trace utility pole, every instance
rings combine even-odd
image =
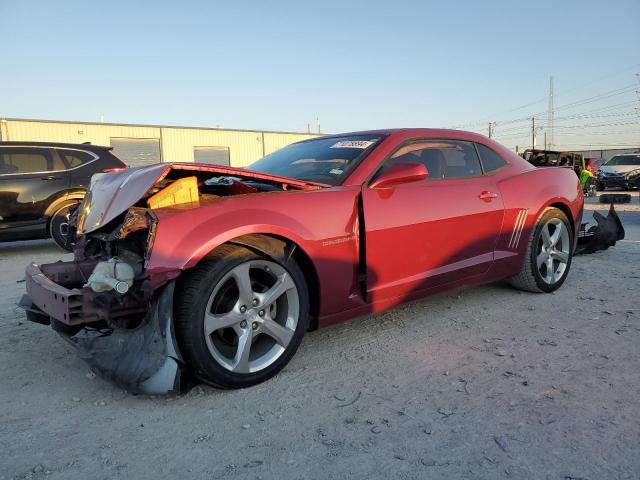
[[[531,117],[532,125],[532,149],[536,148],[535,147],[535,117]]]
[[[549,92],[549,96],[548,117],[547,128],[549,131],[549,143],[548,147],[550,150],[553,148],[554,140],[554,77],[550,76]]]
[[[488,122],[488,137],[491,138],[492,138],[492,129],[495,124],[494,122]]]

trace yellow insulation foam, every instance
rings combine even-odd
[[[152,196],[147,201],[149,208],[156,209],[180,204],[191,203],[199,203],[198,184],[197,177],[193,176],[179,179]]]

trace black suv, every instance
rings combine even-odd
[[[70,249],[66,239],[69,214],[80,202],[84,196],[93,174],[113,169],[126,168],[125,164],[110,152],[111,148],[86,144],[76,144],[11,141],[12,142],[0,142],[0,241],[22,240],[51,237],[63,248]]]

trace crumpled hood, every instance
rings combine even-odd
[[[610,166],[604,165],[600,167],[601,172],[610,173],[620,174],[625,173],[636,170],[640,170],[640,165],[618,165]]]
[[[92,177],[90,188],[82,204],[78,222],[78,233],[82,234],[91,232],[101,227],[109,222],[142,199],[156,183],[162,180],[173,170],[200,172],[210,172],[212,176],[219,175],[234,176],[249,180],[259,180],[278,183],[290,188],[301,189],[313,189],[329,186],[323,184],[302,181],[290,178],[271,175],[244,169],[205,164],[183,163],[166,163],[141,167],[129,168],[117,172],[96,174]]]

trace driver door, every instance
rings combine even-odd
[[[383,163],[378,174],[395,163],[423,163],[429,172],[427,180],[399,184],[393,187],[376,189],[364,186],[362,191],[366,234],[367,290],[371,301],[407,296],[412,293],[486,273],[493,260],[493,254],[502,223],[503,205],[497,186],[490,176],[483,175],[474,143],[451,140],[420,140],[402,146]]]

